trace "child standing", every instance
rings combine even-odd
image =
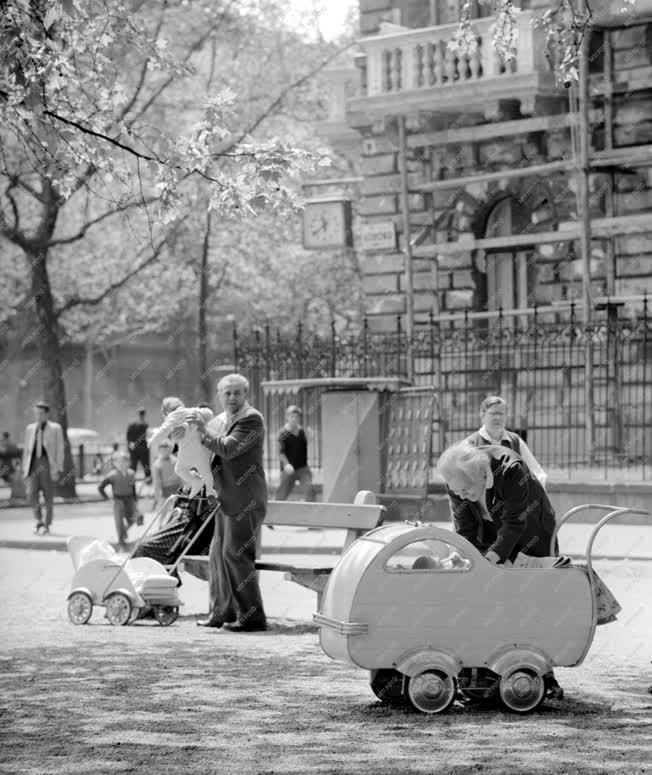
[[[114,466],[100,484],[98,490],[104,499],[108,499],[105,489],[110,483],[112,487],[114,517],[119,545],[124,546],[126,542],[128,528],[134,524],[143,525],[143,517],[139,513],[137,507],[137,499],[135,485],[135,473],[129,466],[129,456],[124,452],[116,455],[113,460]]]
[[[158,444],[158,455],[152,466],[155,501],[154,502],[154,508],[158,507],[169,497],[177,492],[182,483],[180,478],[175,472],[175,466],[177,462],[177,458],[172,454],[172,443],[167,439],[165,439]]]

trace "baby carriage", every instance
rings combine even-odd
[[[88,537],[75,536],[68,539],[68,547],[75,570],[71,591],[68,597],[68,615],[71,622],[77,625],[85,624],[90,620],[94,606],[105,606],[106,617],[111,624],[118,626],[126,625],[142,617],[144,612],[151,610],[160,625],[169,626],[176,621],[181,603],[178,594],[179,580],[176,576],[178,566],[215,514],[219,504],[210,509],[192,540],[186,542],[172,565],[165,565],[149,556],[136,556],[152,526],[163,516],[168,516],[177,496],[170,496],[163,505],[125,560],[121,561],[109,543]]]

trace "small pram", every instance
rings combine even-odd
[[[71,622],[77,625],[85,624],[90,620],[94,606],[105,606],[106,617],[112,625],[126,625],[140,617],[150,608],[161,626],[169,626],[176,621],[181,603],[178,594],[179,579],[175,576],[178,566],[220,507],[217,501],[208,511],[195,535],[185,542],[172,564],[165,565],[151,557],[136,555],[153,525],[165,516],[169,518],[174,504],[178,496],[174,495],[168,498],[151,521],[141,538],[123,562],[109,544],[90,537],[76,536],[69,538],[67,544],[75,570],[71,591],[68,596],[68,615]]]

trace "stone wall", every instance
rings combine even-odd
[[[458,116],[449,132],[440,122],[433,133],[432,129],[438,119],[422,115],[408,123],[409,163],[409,186],[433,180],[572,158],[571,135],[568,126],[546,126],[541,122],[530,132],[537,118],[567,111],[566,102],[544,104],[529,122],[512,104],[499,118],[511,124],[521,121],[524,127],[521,133],[507,132],[504,137],[486,137],[488,122],[474,124],[478,116]],[[527,211],[528,231],[550,231],[577,219],[575,191],[576,179],[567,171],[540,176],[473,184],[428,194],[410,194],[410,230],[412,238],[426,225],[437,224],[423,244],[483,238],[491,210],[503,197],[510,197]],[[611,31],[612,59],[613,148],[627,148],[652,142],[652,24]],[[414,260],[414,307],[418,323],[436,305],[442,312],[487,308],[486,259],[476,251],[440,256],[438,278],[434,278],[431,259]],[[363,178],[359,212],[365,222],[393,220],[399,235],[399,248],[404,244],[396,130],[388,123],[357,126],[363,137],[361,167]],[[613,262],[609,259],[610,246],[605,239],[593,239],[592,266],[595,294],[638,295],[652,290],[652,227],[650,233],[617,236],[612,240]],[[579,245],[570,241],[538,246],[528,258],[530,273],[529,304],[542,304],[581,297],[581,266]],[[404,255],[387,251],[361,255],[370,325],[377,330],[395,330],[397,316],[405,313]],[[591,211],[594,218],[646,213],[652,210],[652,168],[632,166],[622,171],[591,175]],[[604,48],[602,38],[595,38],[592,66],[592,147],[599,152],[607,147],[605,132],[605,105]],[[362,1],[363,17],[374,3]],[[438,281],[438,306],[433,302]]]

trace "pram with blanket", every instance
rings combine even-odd
[[[168,498],[159,512],[160,529],[150,536],[145,536],[138,544],[133,553],[133,558],[150,558],[166,566],[171,566],[178,563],[181,554],[207,555],[214,530],[214,515],[217,509],[216,499],[208,499],[203,493],[193,498],[180,494]]]
[[[151,610],[161,625],[168,626],[176,621],[180,604],[177,590],[180,582],[176,569],[191,548],[195,552],[208,551],[212,531],[208,530],[219,504],[214,498],[210,503],[201,498],[189,499],[175,495],[168,498],[130,554],[122,561],[108,543],[85,537],[70,537],[68,546],[75,570],[71,591],[68,597],[68,615],[73,624],[85,624],[90,620],[94,606],[105,606],[107,618],[113,625],[127,625]],[[166,519],[161,530],[147,538],[151,526]]]

